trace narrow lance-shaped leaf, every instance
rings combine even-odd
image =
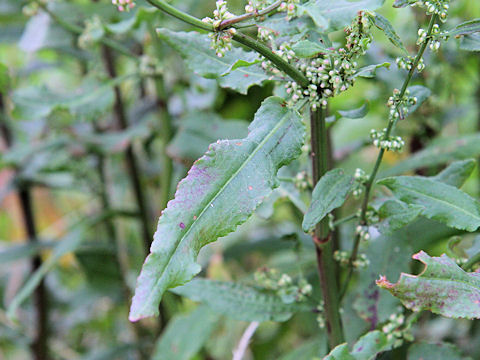
[[[315,187],[312,194],[312,201],[308,210],[304,217],[302,227],[305,232],[309,232],[311,230],[331,211],[343,205],[353,184],[353,177],[345,174],[344,170],[340,169],[333,169],[325,174],[320,180]]]
[[[358,119],[362,118],[366,116],[369,110],[369,103],[365,102],[362,106],[356,109],[348,110],[339,110],[338,112],[342,117],[352,119]]]
[[[305,129],[299,113],[287,108],[283,100],[277,97],[271,97],[263,102],[249,128],[250,133],[246,139],[218,141],[210,146],[206,154],[195,163],[184,180],[180,182],[174,200],[170,201],[160,218],[150,253],[146,260],[138,280],[130,312],[130,320],[135,321],[148,316],[158,314],[158,305],[163,294],[167,289],[182,285],[189,281],[200,271],[200,266],[194,262],[200,249],[207,244],[233,231],[248,219],[256,208],[278,183],[276,176],[278,169],[300,155],[304,139]]]
[[[383,16],[379,14],[368,14],[369,17],[377,28],[383,31],[392,44],[399,48],[406,53],[408,53],[400,38],[395,31],[395,30],[389,21]]]
[[[445,223],[448,226],[458,229],[470,231],[475,231],[480,225],[480,203],[472,197],[453,186],[436,181],[430,178],[426,178],[418,176],[401,176],[380,180],[379,183],[387,187],[401,200],[409,204],[419,205],[424,207],[422,213],[425,217]]]
[[[451,36],[460,36],[472,34],[478,32],[480,32],[480,19],[475,19],[460,24],[458,25],[454,28],[446,32],[444,35]]]
[[[173,289],[174,293],[187,297],[194,301],[199,301],[209,306],[212,310],[241,321],[286,321],[296,312],[312,310],[316,306],[305,302],[295,302],[288,304],[284,303],[281,297],[276,294],[272,291],[268,291],[244,284],[229,282],[225,282],[198,278],[183,286]]]
[[[161,28],[157,30],[159,37],[165,41],[178,52],[185,60],[188,67],[198,75],[208,78],[216,78],[220,86],[233,89],[243,94],[246,94],[250,86],[261,84],[270,78],[257,63],[259,58],[256,53],[245,51],[235,46],[222,57],[216,56],[215,51],[210,47],[211,41],[207,35],[194,32],[176,32]]]
[[[428,310],[434,313],[453,318],[480,318],[480,273],[467,273],[457,265],[455,261],[444,255],[440,257],[432,257],[421,251],[412,257],[426,265],[424,271],[418,276],[402,273],[397,283],[391,284],[384,276],[377,280],[377,285],[388,290],[395,296],[400,299],[405,306],[413,311]]]

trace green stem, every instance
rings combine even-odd
[[[308,87],[309,82],[305,75],[295,67],[276,54],[272,52],[272,50],[260,42],[244,34],[237,32],[233,37],[234,40],[257,52],[269,60],[280,70],[287,74],[295,81],[303,87]],[[163,11],[187,23],[207,31],[214,32],[215,30],[213,26],[202,21],[173,7],[162,0],[147,0],[149,3]]]
[[[313,238],[316,248],[317,261],[324,304],[324,310],[328,340],[331,349],[344,342],[343,330],[340,315],[338,290],[335,267],[336,268],[333,258],[333,243],[327,216],[320,223],[316,225]],[[325,119],[327,114],[325,109],[319,109],[315,111],[311,111],[311,138],[313,182],[314,187],[320,179],[328,170],[328,153],[327,132]]]
[[[350,221],[357,218],[359,216],[356,214],[352,214],[350,215],[345,217],[334,222],[333,225],[335,227],[339,226],[340,225]]]
[[[418,66],[431,39],[433,27],[437,20],[437,15],[433,15],[430,20],[427,32],[427,38],[422,44],[416,56],[411,69],[410,69],[399,93],[399,99],[403,98]],[[363,226],[367,225],[367,219],[366,217],[371,191],[385,153],[385,149],[381,148],[378,155],[373,169],[365,186],[365,194],[362,204],[359,225]],[[360,242],[360,236],[358,233],[355,238],[352,253],[349,262],[349,268],[345,283],[341,293],[342,298],[345,293],[353,274],[353,262],[357,259]],[[389,121],[383,140],[388,140],[395,127],[397,120],[392,117]],[[398,112],[400,105],[398,102],[395,108],[395,112]]]
[[[478,252],[467,261],[462,267],[465,271],[471,270],[475,264],[479,263],[480,261],[480,252]]]
[[[218,27],[218,30],[222,30],[232,26],[240,22],[256,17],[258,17],[266,15],[276,10],[282,4],[283,0],[281,0],[273,3],[269,6],[262,10],[251,13],[247,13],[242,15],[233,17],[233,18],[222,21]]]

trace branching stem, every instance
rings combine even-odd
[[[417,67],[420,62],[431,39],[432,31],[437,19],[437,15],[433,15],[430,20],[427,32],[427,38],[421,45],[412,65],[403,84],[399,94],[399,99],[403,98],[412,79]],[[365,186],[365,193],[362,204],[360,216],[359,225],[363,226],[367,225],[367,212],[371,191],[385,153],[385,149],[381,148],[378,155],[373,169]],[[353,274],[353,264],[357,257],[361,238],[359,233],[355,238],[351,256],[349,260],[349,269],[341,294],[341,298],[343,298]],[[389,121],[383,140],[388,140],[395,127],[397,120],[392,117]],[[401,105],[398,102],[395,109],[396,113]]]

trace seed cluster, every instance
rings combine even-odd
[[[305,300],[312,292],[312,286],[303,278],[301,278],[295,283],[291,277],[287,274],[281,274],[275,269],[263,268],[255,272],[254,277],[258,285],[268,290],[274,291],[281,297],[283,302],[286,303],[300,302]]]
[[[314,110],[320,107],[326,107],[328,98],[335,96],[345,91],[354,84],[356,71],[358,65],[355,59],[364,54],[372,41],[372,37],[369,31],[371,25],[369,20],[361,11],[350,27],[345,28],[346,35],[346,46],[337,50],[330,49],[328,53],[318,58],[306,60],[302,60],[297,63],[297,67],[305,74],[310,83],[307,88],[303,88],[294,81],[290,82],[285,85],[287,94],[291,95],[290,102],[293,105],[302,99],[308,98],[311,108]],[[284,57],[287,61],[292,59],[295,54],[287,45],[282,45],[277,53],[280,56]],[[264,66],[268,67],[269,63]]]
[[[231,50],[232,46],[232,38],[235,34],[237,29],[231,28],[224,30],[217,30],[220,25],[222,21],[230,19],[234,17],[234,15],[228,11],[227,4],[226,0],[217,0],[216,3],[216,8],[213,13],[214,19],[207,17],[201,20],[204,22],[210,24],[212,24],[215,30],[208,35],[211,40],[211,48],[215,50],[218,57],[223,57],[227,51]]]
[[[434,14],[438,15],[442,22],[445,22],[448,16],[448,13],[450,0],[420,0],[413,4],[423,8],[427,9],[427,14]]]
[[[348,267],[350,263],[350,261],[351,253],[347,251],[342,251],[338,250],[334,252],[334,259],[339,263],[341,267]],[[358,268],[365,268],[369,266],[370,262],[365,254],[361,253],[363,254],[358,254],[357,258],[352,262],[353,267]]]
[[[413,341],[413,336],[411,330],[408,326],[403,328],[401,327],[405,322],[405,318],[403,314],[400,313],[396,314],[391,314],[388,322],[382,327],[382,331],[386,334],[388,342],[393,342],[393,347],[399,347],[406,341]]]
[[[360,238],[360,240],[366,241],[370,240],[371,237],[369,231],[369,227],[365,225],[358,225],[355,230],[356,236],[357,234]]]
[[[399,68],[407,70],[411,70],[413,67],[415,62],[415,58],[410,56],[405,56],[407,57],[399,57],[396,59],[396,63]],[[416,70],[420,72],[424,70],[425,66],[423,58],[421,58],[418,63],[416,67]]]
[[[401,137],[397,136],[386,136],[387,129],[385,127],[382,131],[378,131],[373,128],[370,132],[370,136],[372,140],[374,146],[388,151],[401,152],[406,144]]]
[[[359,198],[362,194],[363,193],[365,184],[369,181],[369,177],[363,169],[359,168],[358,167],[355,171],[354,176],[355,184],[354,182],[352,194],[355,198]]]

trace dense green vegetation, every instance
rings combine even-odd
[[[480,359],[480,199],[480,55],[480,2],[464,0],[254,0],[250,1],[138,0],[0,0],[0,359],[261,359],[325,359],[348,360],[379,359]]]

